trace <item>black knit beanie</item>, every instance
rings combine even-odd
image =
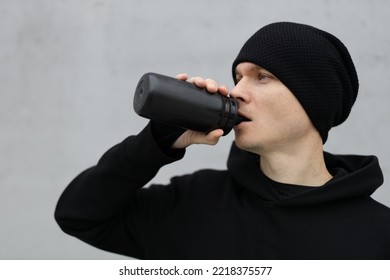
[[[308,25],[288,22],[278,22],[266,26],[257,31],[244,45],[233,63],[233,79],[235,80],[235,69],[240,62],[251,62],[268,70],[287,86],[300,102],[315,127],[319,132],[325,144],[330,128],[338,125],[346,120],[356,99],[358,91],[358,77],[353,62],[347,49],[341,41],[331,34]]]

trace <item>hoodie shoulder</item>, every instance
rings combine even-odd
[[[381,214],[385,219],[386,217],[389,222],[388,224],[389,226],[390,229],[390,207],[386,206],[388,205],[383,204],[380,202],[371,197],[369,197],[371,206],[372,204],[372,209],[376,212]]]

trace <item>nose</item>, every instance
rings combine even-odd
[[[234,98],[240,102],[245,102],[246,104],[249,100],[249,95],[245,93],[245,88],[242,83],[242,81],[241,79],[230,92],[230,96],[234,97]]]

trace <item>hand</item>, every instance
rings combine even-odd
[[[189,79],[189,77],[187,74],[183,73],[184,74],[177,74],[176,79],[185,81],[188,80],[188,81],[193,83],[199,87],[201,88],[205,88],[211,93],[219,93],[226,96],[229,94],[229,88],[224,85],[218,86],[217,82],[211,79],[204,79],[201,77],[193,77]]]
[[[202,144],[213,145],[217,144],[220,138],[224,133],[222,129],[216,129],[206,134],[203,132],[188,130],[184,133],[173,143],[172,148],[185,148],[193,144]],[[193,83],[200,88],[204,88],[211,93],[218,93],[226,96],[229,94],[229,90],[225,85],[218,86],[217,82],[211,79],[204,79],[201,77],[193,77],[188,80]],[[185,81],[190,77],[186,74],[177,74],[176,78]]]

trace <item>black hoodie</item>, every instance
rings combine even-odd
[[[174,177],[168,185],[154,185],[142,189],[155,175],[161,167],[183,157],[184,149],[168,155],[161,150],[152,133],[150,124],[139,135],[130,137],[107,151],[97,164],[76,177],[64,191],[56,207],[55,218],[65,232],[101,249],[141,259],[390,259],[390,209],[369,197],[384,181],[376,156],[338,156],[325,153],[326,166],[334,178],[322,187],[306,187],[277,183],[266,177],[259,169],[258,157],[239,149],[233,144],[229,157],[227,170],[201,170],[189,175]]]

